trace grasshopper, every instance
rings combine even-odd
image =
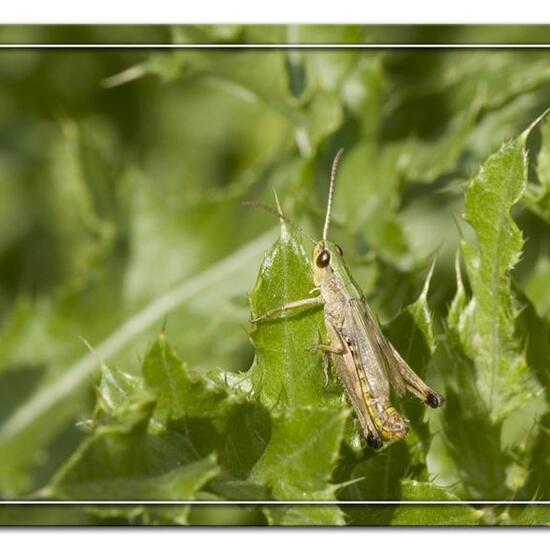
[[[376,450],[383,446],[383,440],[401,440],[408,434],[409,422],[390,404],[390,383],[401,396],[407,390],[433,408],[441,407],[445,400],[440,394],[433,390],[412,370],[390,342],[384,336],[361,290],[352,277],[344,261],[342,248],[327,239],[331,213],[337,167],[344,150],[340,149],[334,159],[331,171],[325,221],[321,240],[317,242],[298,227],[314,244],[312,259],[313,280],[315,285],[310,294],[316,295],[285,304],[251,319],[254,324],[294,309],[318,306],[323,306],[325,323],[329,342],[316,344],[312,347],[322,352],[326,383],[328,379],[328,368],[331,363],[344,388],[361,425],[368,445]],[[280,206],[278,212],[262,204],[247,201],[247,206],[259,206],[297,227],[281,213]]]

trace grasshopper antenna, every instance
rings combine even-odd
[[[329,187],[329,193],[327,205],[327,209],[325,222],[323,232],[322,239],[326,241],[327,237],[333,200],[334,187],[337,168],[344,150],[341,148],[337,152],[332,164]]]
[[[255,201],[244,201],[240,203],[242,206],[258,208],[262,209],[274,216],[284,221],[296,229],[303,235],[310,240],[314,245],[318,242],[314,239],[307,233],[302,228],[279,211],[278,211],[263,203]]]

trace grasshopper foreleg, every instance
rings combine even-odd
[[[288,303],[268,311],[257,317],[250,319],[250,322],[254,323],[268,319],[291,310],[306,307],[311,307],[324,304],[324,302],[321,296],[317,296],[312,298],[307,298],[291,302]]]

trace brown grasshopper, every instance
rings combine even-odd
[[[332,166],[326,215],[322,238],[318,243],[309,237],[315,244],[312,257],[313,278],[315,286],[311,293],[318,295],[287,303],[250,320],[255,323],[294,309],[322,305],[329,342],[316,344],[316,348],[324,353],[325,380],[330,361],[346,391],[364,432],[368,445],[376,449],[380,448],[385,440],[401,440],[408,434],[409,422],[390,404],[390,383],[401,395],[406,390],[434,408],[442,406],[445,400],[440,394],[430,388],[409,366],[383,334],[359,287],[354,281],[344,261],[341,247],[327,239],[337,166],[344,150],[340,149],[335,157]],[[261,204],[249,202],[244,204],[251,206],[260,206],[291,223],[283,214]]]

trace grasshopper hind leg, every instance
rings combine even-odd
[[[383,446],[383,441],[376,428],[373,420],[368,409],[365,405],[365,398],[360,385],[355,382],[357,378],[352,374],[356,371],[347,367],[344,356],[349,353],[349,350],[339,331],[331,322],[327,322],[327,328],[331,344],[318,344],[317,348],[325,353],[325,357],[328,357],[342,384],[346,387],[348,400],[355,410],[357,418],[361,426],[368,446],[376,450]]]

